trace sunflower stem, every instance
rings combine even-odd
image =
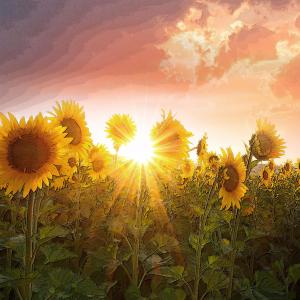
[[[33,266],[32,264],[33,246],[33,232],[34,214],[35,194],[36,193],[32,192],[31,193],[28,200],[27,207],[26,228],[26,233],[25,237],[26,241],[25,264],[25,275],[26,281],[25,286],[26,296],[25,300],[31,300],[32,296],[32,283],[29,277],[31,275]]]
[[[210,210],[208,210],[208,207],[212,198],[213,197],[215,188],[218,180],[219,174],[217,174],[212,185],[206,200],[205,205],[204,211],[204,215],[199,217],[198,230],[198,240],[196,254],[196,261],[195,274],[194,291],[192,297],[194,300],[198,300],[199,296],[199,286],[201,274],[201,270],[202,246],[202,242],[204,235],[204,226],[205,226],[210,213]]]
[[[230,300],[232,297],[233,280],[234,274],[234,268],[237,251],[236,247],[236,243],[238,232],[240,220],[240,210],[236,208],[235,212],[234,225],[231,234],[232,251],[231,254],[230,259],[229,280],[227,292],[227,300]],[[250,175],[251,169],[251,165],[253,154],[253,143],[254,142],[250,141],[250,148],[249,155],[247,160],[246,173],[245,183],[247,184],[248,179]]]

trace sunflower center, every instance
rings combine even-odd
[[[232,166],[228,166],[226,169],[227,180],[226,178],[224,182],[224,187],[227,192],[232,192],[236,189],[239,184],[239,175],[236,169]]]
[[[70,143],[73,145],[77,145],[81,142],[82,136],[82,132],[80,127],[76,121],[74,119],[70,118],[65,118],[61,121],[61,125],[64,127],[66,127],[67,137],[73,138],[72,142]]]
[[[104,165],[104,164],[103,160],[99,160],[101,159],[97,160],[94,160],[92,163],[92,165],[93,171],[98,172],[99,172],[103,169]]]
[[[269,178],[268,172],[265,170],[263,172],[263,179],[266,180]]]
[[[75,167],[76,165],[76,158],[72,157],[68,159],[68,163],[70,167]]]
[[[257,138],[259,142],[259,154],[262,156],[267,156],[271,153],[273,146],[272,139],[271,141],[270,137],[263,133],[258,133],[257,136]]]
[[[8,162],[13,168],[22,172],[29,173],[33,173],[40,169],[50,158],[50,151],[49,146],[44,139],[34,134],[30,133],[19,136],[8,145]]]
[[[290,169],[290,164],[288,163],[287,162],[284,166],[284,170],[288,172]]]

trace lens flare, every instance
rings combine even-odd
[[[154,155],[153,142],[152,142],[148,132],[142,131],[138,131],[137,135],[136,136],[133,141],[121,148],[119,154],[124,157],[144,165],[150,162]]]

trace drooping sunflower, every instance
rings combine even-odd
[[[246,173],[246,168],[244,164],[243,160],[240,154],[235,157],[230,147],[229,149],[228,147],[227,152],[222,148],[221,164],[224,168],[224,176],[222,186],[220,190],[219,195],[222,199],[221,209],[226,208],[224,209],[228,209],[232,206],[235,207],[240,208],[240,203],[241,199],[244,195],[247,189],[243,182],[245,181]]]
[[[273,158],[277,158],[281,157],[284,153],[285,145],[284,147],[285,141],[278,135],[274,125],[269,123],[264,120],[257,120],[257,129],[255,135],[255,139],[253,150],[253,154],[257,160],[268,160]]]
[[[194,169],[195,169],[193,161],[189,160],[191,159],[187,159],[182,163],[181,170],[182,174],[182,178],[190,178],[192,177],[194,173]]]
[[[92,152],[90,156],[89,154],[89,162],[90,168],[88,172],[90,177],[95,181],[101,179],[105,178],[108,175],[110,167],[111,161],[111,155],[105,146],[101,145],[97,147],[97,151],[94,147],[93,150],[93,154]]]
[[[130,116],[125,114],[115,114],[106,122],[107,126],[106,131],[108,135],[106,136],[109,138],[113,141],[114,147],[117,152],[121,146],[126,144],[131,141],[134,137],[136,133],[136,126],[134,122]]]
[[[188,155],[189,147],[189,139],[192,135],[192,133],[186,130],[182,124],[169,112],[166,116],[163,111],[162,121],[157,123],[151,130],[151,136],[153,143],[154,155],[154,159],[157,164],[168,166],[175,166],[182,160],[186,159]]]
[[[207,141],[207,134],[205,133],[201,139],[199,141],[197,147],[197,155],[199,159],[200,160],[204,160],[206,157],[208,148]]]
[[[35,118],[31,117],[26,123],[24,116],[19,122],[11,113],[8,119],[4,114],[0,114],[0,118],[2,122],[2,127],[0,127],[0,176],[2,184],[7,184],[7,193],[22,191],[25,198],[31,191],[35,192],[38,188],[42,188],[43,183],[49,186],[49,179],[59,175],[56,166],[60,164],[66,148],[72,139],[65,138],[64,128],[49,124],[48,120],[39,113]]]
[[[68,153],[69,153],[75,156],[77,155],[81,158],[84,158],[86,155],[89,147],[91,143],[90,133],[85,120],[85,114],[82,107],[78,104],[73,101],[62,101],[61,103],[57,103],[53,110],[55,110],[49,114],[53,115],[50,119],[54,126],[60,126],[64,127],[68,138],[72,138],[69,148]]]
[[[271,185],[272,181],[272,171],[267,167],[269,166],[265,166],[264,169],[263,167],[260,174],[261,182],[265,187],[269,187]]]

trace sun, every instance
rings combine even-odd
[[[132,160],[140,164],[145,164],[149,163],[154,156],[154,152],[153,143],[151,140],[149,133],[143,130],[142,131],[138,131],[137,134],[133,140],[129,143],[121,148],[119,152],[119,155],[131,160]]]

